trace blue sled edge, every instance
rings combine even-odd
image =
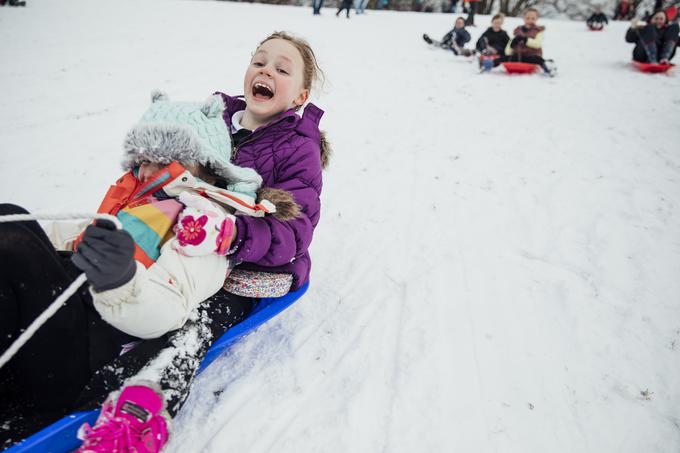
[[[99,409],[71,414],[50,425],[4,451],[3,453],[66,453],[77,449],[81,443],[76,436],[79,427],[84,423],[94,424],[99,414]],[[205,369],[233,344],[287,308],[305,294],[309,287],[308,282],[297,290],[277,298],[262,298],[248,318],[231,328],[215,342],[206,354],[198,370],[199,375]]]

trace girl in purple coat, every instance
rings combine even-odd
[[[318,125],[323,111],[309,102],[302,114],[298,113],[307,102],[313,84],[321,75],[314,53],[305,41],[282,32],[275,32],[260,43],[252,57],[245,74],[243,96],[230,96],[220,92],[226,107],[223,118],[232,136],[232,162],[255,170],[263,179],[262,187],[284,190],[292,195],[295,201],[293,220],[237,217],[232,244],[227,257],[235,266],[225,284],[223,294],[218,293],[207,304],[207,316],[200,315],[166,340],[162,348],[149,343],[138,346],[107,367],[112,370],[123,369],[125,373],[101,371],[89,386],[94,389],[104,387],[115,388],[146,375],[130,375],[129,370],[138,370],[147,363],[152,370],[157,356],[161,362],[176,344],[182,344],[183,331],[207,331],[211,334],[200,337],[201,345],[197,353],[190,357],[170,353],[174,358],[170,367],[161,373],[160,388],[165,396],[168,415],[175,416],[188,395],[191,383],[202,358],[214,339],[219,338],[232,324],[220,321],[220,300],[228,300],[234,294],[254,301],[262,297],[275,297],[299,288],[309,280],[311,262],[308,249],[320,217],[320,197],[322,186],[322,171],[328,160],[328,148]],[[83,451],[111,451],[112,442],[127,442],[121,435],[112,439],[112,432],[145,433],[132,416],[124,412],[131,405],[113,395],[105,404],[105,409],[94,427],[85,429]],[[159,407],[145,407],[145,401],[137,399],[133,405],[138,413],[141,406],[146,412],[160,414]],[[263,194],[261,190],[257,195],[276,203],[276,192]],[[167,439],[157,439],[153,451],[158,451]],[[131,423],[134,429],[120,430],[119,423]],[[93,390],[93,396],[102,393]]]
[[[221,93],[226,105],[224,119],[232,134],[234,146],[231,160],[238,165],[255,169],[263,177],[263,186],[284,190],[292,194],[300,208],[300,214],[296,220],[283,222],[260,218],[255,221],[242,217],[237,219],[231,259],[240,264],[239,269],[287,275],[290,289],[297,289],[308,281],[311,264],[308,248],[320,215],[320,196],[322,185],[322,168],[326,164],[328,152],[326,143],[318,127],[323,111],[311,103],[307,104],[302,115],[297,113],[307,101],[313,83],[321,74],[313,52],[306,42],[279,32],[269,36],[260,44],[252,58],[244,79],[244,97],[234,97]]]

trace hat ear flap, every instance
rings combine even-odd
[[[169,99],[167,95],[167,94],[160,90],[156,90],[158,89],[152,91],[151,96],[152,103],[155,103],[159,101],[168,101]]]
[[[217,95],[212,95],[214,96],[209,97],[200,108],[201,112],[209,118],[217,118],[221,117],[226,107],[223,100],[221,96]]]

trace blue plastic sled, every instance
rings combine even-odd
[[[72,451],[79,447],[81,442],[76,436],[77,431],[84,422],[94,424],[99,414],[99,410],[74,413],[65,417],[4,451],[4,453],[64,453]],[[301,297],[308,290],[309,282],[299,289],[278,298],[265,298],[260,301],[248,318],[233,327],[217,340],[208,351],[200,366],[198,373],[202,372],[208,366],[235,342],[284,310]]]

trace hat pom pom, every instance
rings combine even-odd
[[[221,117],[225,109],[225,106],[222,98],[218,95],[213,95],[205,101],[205,103],[201,106],[201,110],[204,115],[209,118],[214,118]]]
[[[160,90],[156,89],[152,91],[151,96],[152,103],[154,103],[160,101],[168,101],[169,98],[168,98],[167,94]]]

